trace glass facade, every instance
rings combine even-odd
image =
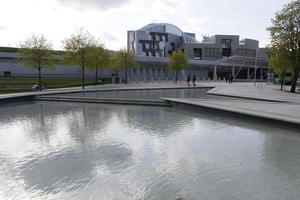
[[[135,33],[136,32],[133,31],[129,32],[129,49],[135,51],[136,49],[136,41],[135,43],[136,40]]]
[[[222,49],[222,57],[227,57],[231,56],[231,39],[222,39],[221,43]]]
[[[246,49],[240,48],[236,50],[235,54],[241,56],[252,57],[256,57],[256,50],[250,49]]]
[[[219,57],[220,57],[220,52],[219,48],[205,48],[205,57],[216,57],[214,58]]]
[[[168,35],[167,33],[153,32],[146,32],[146,40],[139,40],[139,42],[142,46],[142,55],[145,56],[161,57],[165,57],[166,55],[165,51],[166,47],[166,43],[168,42]]]

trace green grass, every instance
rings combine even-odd
[[[2,88],[2,90],[15,89],[31,89],[32,86],[30,85],[0,85],[0,92]]]
[[[5,94],[12,93],[14,92],[1,92],[1,90],[20,89],[31,89],[34,83],[38,83],[38,79],[36,79],[36,77],[32,79],[23,80],[19,80],[17,79],[21,77],[17,77],[16,79],[10,78],[0,78],[0,83],[7,83],[4,85],[0,85],[0,94]],[[56,87],[74,85],[81,85],[82,83],[81,79],[76,77],[74,78],[67,78],[64,80],[60,80],[42,79],[42,84],[46,86],[47,87]],[[85,80],[85,84],[93,84],[96,82],[93,80],[87,79],[89,80]],[[33,83],[28,85],[21,84],[24,83]],[[13,85],[9,83],[18,83],[17,85]]]
[[[76,79],[72,80],[42,80],[42,84],[46,85],[47,86],[58,86],[71,85],[82,84],[82,83],[81,79]],[[85,84],[92,84],[96,82],[93,80],[85,80]]]

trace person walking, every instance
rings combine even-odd
[[[190,79],[191,81],[190,75],[188,75],[187,80],[188,87],[190,87]]]
[[[192,80],[193,86],[194,88],[196,86],[195,81],[196,81],[196,77],[194,73]]]

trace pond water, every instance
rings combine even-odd
[[[190,89],[151,89],[147,90],[143,89],[137,90],[125,90],[105,91],[83,92],[60,94],[56,95],[59,96],[70,96],[79,97],[102,98],[112,98],[135,99],[140,99],[157,100],[163,97],[170,98],[187,98],[210,99],[231,99],[233,98],[205,94],[210,89],[204,88],[199,88],[191,89],[193,88]]]
[[[261,124],[256,121],[250,121],[215,115],[207,113],[198,113],[171,108],[68,103],[38,102],[29,102],[0,105],[0,199],[146,199],[192,199],[227,200],[287,199],[298,200],[300,196],[300,133],[296,130],[289,129],[271,124]]]

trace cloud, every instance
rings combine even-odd
[[[101,36],[103,39],[110,41],[116,41],[119,39],[117,37],[110,33],[106,31],[102,31]]]
[[[0,25],[0,31],[4,31],[8,29],[4,26]]]
[[[71,7],[81,10],[92,9],[94,8],[100,10],[107,10],[120,7],[125,4],[131,1],[132,0],[54,0],[60,3],[64,6]]]

